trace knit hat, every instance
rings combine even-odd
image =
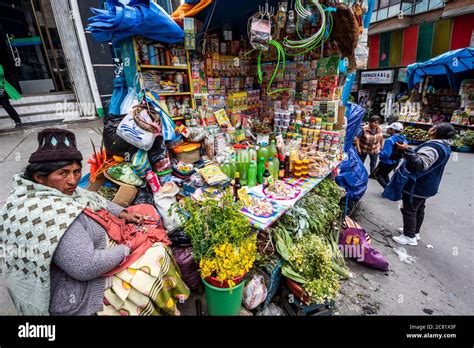
[[[66,161],[82,161],[83,158],[81,152],[76,147],[76,141],[74,133],[63,129],[49,128],[51,129],[45,129],[38,133],[39,148],[30,156],[29,163],[53,162]]]

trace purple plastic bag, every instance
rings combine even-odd
[[[342,252],[345,257],[354,258],[360,263],[369,267],[385,271],[389,270],[389,262],[385,257],[367,243],[365,230],[354,228],[346,228],[340,236],[340,247]]]
[[[181,270],[181,277],[188,287],[192,289],[198,289],[201,282],[201,276],[200,278],[199,268],[197,264],[193,259],[192,251],[192,247],[171,247],[172,252],[176,262]]]

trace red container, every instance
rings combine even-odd
[[[161,186],[158,179],[157,175],[151,170],[149,170],[146,174],[145,179],[146,177],[147,182],[151,189],[153,194],[157,193],[160,190]]]
[[[309,296],[305,293],[300,284],[288,278],[286,278],[286,282],[288,287],[293,294],[301,301],[307,305],[310,304],[310,300]]]
[[[206,282],[218,288],[229,288],[229,285],[227,281],[222,282],[218,281],[216,277],[213,277],[212,276],[204,278]],[[245,276],[246,275],[242,276],[241,276],[234,279],[235,285],[237,285],[241,283]]]

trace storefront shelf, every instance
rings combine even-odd
[[[152,69],[171,70],[188,70],[188,67],[186,66],[169,66],[151,65],[141,65],[139,66],[143,69]]]

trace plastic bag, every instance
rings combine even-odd
[[[176,197],[179,191],[178,186],[173,182],[166,182],[161,188],[154,196],[155,205],[161,216],[162,216],[164,228],[169,232],[173,231],[181,227],[181,223],[179,217],[175,211],[169,212],[170,207],[177,202]]]
[[[399,257],[400,261],[405,262],[403,263],[411,264],[416,263],[416,259],[418,258],[408,255],[408,254],[405,248],[401,247],[396,247],[398,248],[393,248],[393,250]]]
[[[154,199],[153,195],[150,191],[147,186],[143,186],[145,187],[140,187],[137,196],[133,202],[132,205],[146,204],[153,205],[154,205]]]
[[[160,116],[161,120],[162,133],[164,141],[171,141],[175,142],[182,138],[182,136],[177,134],[175,130],[176,126],[174,122],[170,117],[163,109],[160,104],[159,100],[160,100],[159,96],[153,91],[146,91],[145,96],[146,100]]]
[[[271,25],[270,20],[268,20],[253,16],[251,19],[250,30],[250,42],[253,48],[262,50],[267,51],[269,46],[269,42],[271,38]]]
[[[250,310],[255,308],[265,301],[267,294],[267,287],[263,276],[259,274],[255,274],[251,279],[244,287],[243,299],[243,303],[246,308]]]
[[[109,168],[107,172],[113,179],[117,180],[130,185],[138,186],[142,186],[145,182],[135,174],[130,164],[126,162],[119,163],[119,165]]]
[[[192,247],[171,247],[172,252],[175,260],[179,267],[181,272],[181,277],[188,287],[192,289],[198,289],[201,283],[201,279],[198,266],[194,260],[193,261]]]
[[[145,177],[147,171],[152,170],[152,169],[150,164],[148,160],[148,156],[146,151],[141,149],[139,149],[133,156],[131,164],[133,171],[138,177],[143,178]]]
[[[129,86],[127,94],[123,100],[120,106],[120,113],[121,115],[125,115],[131,112],[132,108],[139,103],[137,96],[135,92],[134,88],[130,87]]]
[[[132,113],[128,113],[122,120],[117,128],[117,135],[130,144],[144,150],[148,151],[152,147],[156,137],[156,134],[146,131],[138,126],[133,118]],[[151,119],[148,121],[152,122]]]
[[[271,303],[261,311],[257,313],[257,316],[286,316],[287,314],[284,310],[273,303]]]
[[[104,122],[103,133],[103,140],[106,151],[108,157],[112,157],[114,155],[123,157],[126,154],[132,155],[139,149],[126,141],[121,138],[117,133],[117,128],[121,121],[122,121],[123,117],[117,117],[105,116],[103,122]]]
[[[152,147],[148,152],[148,158],[152,166],[159,161],[168,157],[168,153],[162,136],[160,135],[158,136],[157,136]]]

